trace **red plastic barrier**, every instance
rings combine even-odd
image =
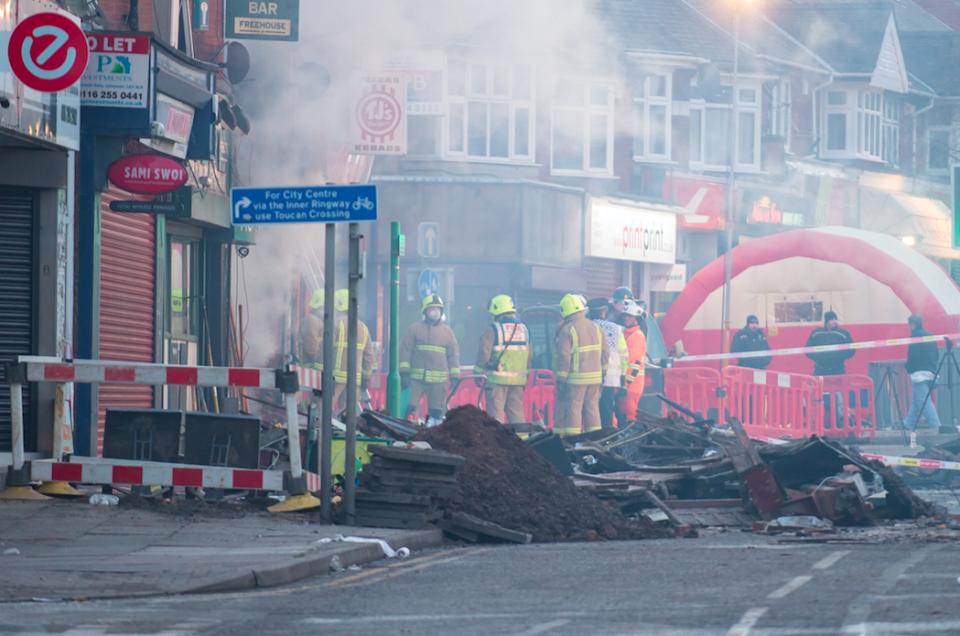
[[[822,418],[822,435],[830,437],[874,437],[876,430],[876,418],[874,400],[874,386],[871,377],[861,375],[819,376],[823,405],[821,410]]]
[[[371,375],[369,380],[367,389],[371,399],[371,404],[374,410],[386,409],[387,397],[387,374],[380,373],[376,373]]]
[[[482,380],[482,375],[464,375],[455,392],[448,398],[448,408],[451,409],[459,406],[470,405],[485,408],[485,400],[482,395],[482,391],[475,380]]]
[[[524,394],[524,414],[527,422],[543,421],[547,428],[552,428],[554,420],[555,394],[555,381],[552,371],[540,369],[532,369],[529,374]]]
[[[821,397],[821,387],[819,379],[811,376],[763,371],[740,367],[730,366],[723,369],[723,376],[727,389],[726,408],[729,416],[736,417],[741,421],[746,432],[752,436],[799,439],[816,434],[822,436],[822,410],[819,405]]]
[[[664,370],[664,394],[667,399],[679,404],[693,412],[701,414],[703,418],[712,417],[721,422],[717,416],[723,410],[723,399],[717,396],[717,391],[721,385],[721,377],[719,372],[713,369],[705,368],[669,368]]]

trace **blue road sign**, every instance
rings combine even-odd
[[[432,294],[437,294],[439,291],[439,280],[436,272],[431,269],[424,269],[420,276],[418,283],[421,298],[425,298]]]
[[[231,193],[231,217],[234,225],[298,223],[364,222],[377,220],[377,193],[375,185],[330,185],[324,186],[258,188],[232,188]]]
[[[423,258],[439,258],[439,241],[440,237],[439,230],[439,223],[431,223],[425,222],[419,224],[418,253]]]

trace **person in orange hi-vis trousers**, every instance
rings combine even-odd
[[[628,300],[624,303],[624,307],[621,315],[624,325],[624,335],[626,339],[628,354],[628,367],[626,377],[626,395],[623,411],[626,415],[628,421],[636,421],[638,406],[644,390],[645,377],[646,339],[640,327],[640,321],[645,320],[645,310],[636,303]]]

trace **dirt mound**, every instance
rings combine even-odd
[[[531,533],[536,542],[576,541],[606,539],[638,539],[671,536],[669,532],[654,526],[644,519],[638,521],[626,518],[619,509],[577,489],[572,482],[516,436],[475,406],[463,406],[449,411],[443,425],[420,432],[415,439],[427,441],[435,448],[462,455],[467,463],[457,471],[461,491],[445,506],[448,512],[463,512],[517,531]]]

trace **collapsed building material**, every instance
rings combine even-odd
[[[373,437],[384,437],[400,441],[407,441],[424,428],[407,420],[396,418],[382,412],[367,409],[362,412],[358,421],[358,428],[363,434]]]
[[[457,472],[460,490],[444,507],[450,513],[466,513],[515,531],[531,534],[534,542],[603,539],[636,539],[669,536],[670,532],[654,526],[644,519],[630,520],[614,504],[607,504],[580,489],[515,435],[478,408],[464,405],[448,412],[445,422],[439,426],[422,431],[415,439],[427,441],[435,448],[462,455],[467,461]]]
[[[509,542],[521,544],[527,544],[531,542],[532,534],[513,531],[496,524],[484,521],[472,515],[461,513],[453,513],[448,520],[442,520],[439,525],[446,532],[456,537],[475,543],[483,541],[496,542]]]

